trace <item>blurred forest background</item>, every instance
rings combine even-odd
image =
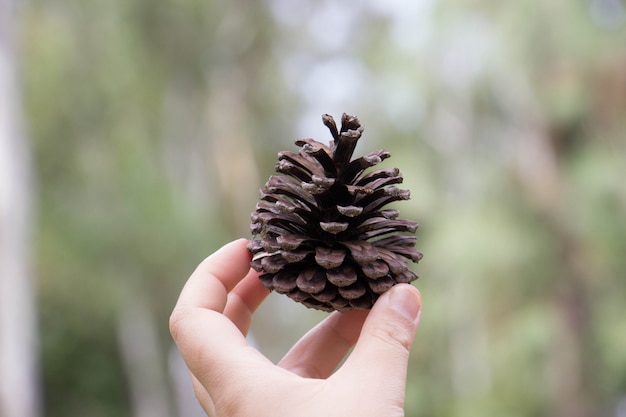
[[[227,241],[249,234],[249,215],[281,149],[295,150],[294,139],[307,136],[323,141],[331,139],[321,122],[321,114],[357,114],[366,129],[357,154],[385,147],[393,156],[383,165],[400,167],[413,199],[398,205],[403,217],[420,221],[418,247],[426,256],[414,269],[425,301],[421,327],[411,356],[406,407],[407,417],[543,417],[626,416],[626,6],[623,0],[486,1],[404,0],[345,2],[326,0],[91,0],[0,0],[0,417],[200,416],[184,370],[167,329],[168,317],[184,281],[202,259]],[[275,361],[323,315],[272,293],[255,317],[252,332],[258,348]]]

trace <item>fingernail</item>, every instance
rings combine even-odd
[[[419,294],[407,286],[406,288],[393,288],[389,301],[391,307],[406,317],[412,320],[416,320],[421,306],[421,300]]]

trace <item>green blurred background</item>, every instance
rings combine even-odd
[[[20,324],[37,328],[25,346],[36,355],[28,381],[1,389],[1,417],[199,416],[184,369],[168,335],[167,320],[181,287],[196,265],[219,246],[238,237],[249,237],[249,216],[280,149],[296,150],[293,139],[309,136],[324,142],[331,139],[321,121],[322,113],[358,115],[366,130],[356,153],[386,148],[393,156],[382,165],[400,167],[413,199],[398,205],[403,217],[420,222],[418,247],[426,256],[415,269],[424,301],[421,326],[411,355],[406,406],[406,416],[460,417],[597,416],[626,417],[626,5],[622,0],[536,1],[370,0],[358,2],[323,0],[90,0],[23,0],[11,7],[13,63],[17,76],[17,100],[0,100],[21,110],[23,144],[24,182],[10,180],[32,209],[25,232],[32,243],[25,270],[32,276],[35,317]],[[251,334],[260,350],[275,361],[323,315],[272,293],[255,317]],[[11,414],[8,404],[30,398],[31,415]],[[5,310],[30,311],[5,293]]]

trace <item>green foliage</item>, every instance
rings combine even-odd
[[[181,286],[195,264],[223,243],[246,233],[257,190],[273,168],[276,152],[291,145],[298,128],[319,124],[321,112],[358,114],[366,128],[361,150],[385,147],[393,153],[389,164],[401,168],[413,199],[399,206],[402,216],[420,221],[418,248],[426,255],[416,270],[424,300],[422,323],[411,358],[406,405],[407,416],[565,416],[610,415],[626,389],[625,323],[626,263],[626,189],[623,184],[626,155],[626,63],[624,9],[603,1],[501,2],[409,2],[396,10],[369,3],[349,8],[328,2],[301,1],[295,14],[287,1],[249,2],[112,0],[108,1],[33,0],[20,7],[21,70],[29,133],[33,144],[39,185],[37,269],[39,286],[42,362],[47,416],[130,415],[132,398],[128,372],[121,358],[118,328],[121,309],[137,297],[146,300],[157,326],[161,352],[171,347],[166,322]],[[321,317],[271,296],[259,312],[253,328],[262,349],[275,360],[300,333]],[[154,366],[167,370],[165,353]],[[324,141],[324,133],[303,132]]]

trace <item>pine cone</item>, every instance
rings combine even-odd
[[[260,192],[261,197],[252,216],[251,227],[253,238],[248,247],[254,256],[250,266],[261,273],[260,278],[265,287],[286,295],[308,307],[326,311],[358,309],[370,309],[380,295],[397,283],[408,283],[418,278],[408,267],[406,258],[418,263],[423,255],[415,249],[417,223],[407,220],[398,220],[398,210],[382,209],[389,202],[409,199],[409,191],[399,189],[391,184],[401,183],[403,179],[398,169],[382,169],[364,172],[390,156],[387,151],[379,150],[351,161],[352,154],[364,130],[356,116],[343,115],[339,132],[330,114],[321,117],[335,140],[327,146],[312,139],[301,139],[294,142],[302,149],[297,153],[287,151],[279,153],[275,171],[285,175],[271,176]]]

